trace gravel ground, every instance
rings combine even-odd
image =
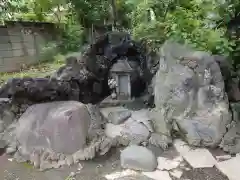
[[[218,169],[214,168],[206,168],[202,169],[194,169],[189,171],[185,171],[181,179],[181,180],[185,180],[189,179],[194,180],[228,180],[228,178],[221,173]],[[176,180],[178,179],[173,179]]]
[[[43,172],[40,172],[32,168],[32,166],[24,164],[20,164],[13,162],[9,161],[7,156],[0,156],[0,179],[7,180],[66,180],[66,178],[71,172],[75,172],[78,166],[70,167],[72,168],[66,167],[56,170],[51,170]],[[112,151],[105,156],[95,159],[91,161],[85,161],[80,163],[83,167],[80,174],[76,176],[76,180],[106,180],[105,175],[108,174],[121,171],[120,162],[119,160],[120,150],[113,149]],[[192,169],[186,164],[189,170],[184,170],[183,177],[179,180],[228,180],[228,178],[223,175],[215,168],[196,169]],[[151,180],[151,179],[141,175],[127,176],[116,179],[119,180]],[[168,151],[162,152],[162,156],[170,157],[174,157],[176,155],[176,151],[170,148]],[[172,178],[174,180],[178,180],[180,179]]]

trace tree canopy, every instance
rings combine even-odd
[[[240,17],[240,0],[148,0],[4,0],[0,2],[0,20],[16,20],[41,21],[47,21],[54,22],[58,24],[67,24],[66,31],[73,35],[74,27],[78,26],[81,29],[88,28],[96,24],[100,24],[112,23],[115,19],[118,25],[121,26],[131,32],[134,38],[145,40],[152,49],[156,50],[165,40],[170,39],[189,44],[198,49],[220,54],[224,54],[230,56],[239,57],[239,52],[240,46],[239,39],[240,33],[236,19]],[[76,36],[81,36],[81,33],[77,33]]]

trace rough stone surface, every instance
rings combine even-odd
[[[157,166],[157,162],[156,158],[152,152],[146,148],[144,147],[132,145],[128,147],[122,151],[120,156],[121,164],[123,168],[127,168],[137,170],[149,171],[153,171]]]
[[[152,120],[149,114],[149,110],[147,109],[140,109],[142,110],[134,111],[132,113],[132,119],[133,119],[138,122],[141,123],[142,123],[148,128],[150,132],[154,132],[154,130],[152,126],[153,126],[152,124]]]
[[[210,54],[203,52],[197,52],[189,48],[175,43],[167,42],[162,46],[159,68],[155,78],[155,94],[156,116],[154,124],[156,130],[159,134],[163,133],[168,135],[171,130],[171,127],[186,139],[189,144],[197,146],[217,146],[226,132],[226,126],[232,122],[228,108],[228,100],[225,93],[224,84],[220,69],[218,65]],[[166,123],[171,125],[167,129],[168,132],[162,132],[162,126],[167,126]]]
[[[226,57],[218,55],[214,55],[213,58],[214,56],[215,61],[219,64],[221,71],[222,74],[224,79],[225,85],[226,88],[225,88],[228,95],[229,101],[234,102],[240,101],[240,86],[239,88],[240,79],[239,79],[240,77],[238,73],[234,71],[233,65],[229,62],[232,62]]]
[[[136,110],[131,112],[132,116],[127,120],[123,123],[118,125],[115,125],[111,123],[106,124],[105,130],[105,134],[110,138],[116,138],[118,144],[123,145],[134,144],[136,145],[141,144],[145,146],[148,144],[151,145],[156,146],[156,148],[159,148],[166,149],[171,142],[168,137],[164,135],[160,135],[154,132],[153,123],[150,115],[150,111],[147,109]],[[105,108],[101,109],[101,112],[105,118],[105,119],[109,119],[108,114],[112,112],[117,112],[123,110],[124,110],[124,108],[120,106],[120,107],[109,108]]]
[[[23,100],[28,100],[35,103],[58,100],[64,101],[65,100],[74,100],[86,103],[95,103],[99,102],[109,95],[110,95],[110,90],[108,86],[108,71],[115,62],[123,57],[127,57],[128,61],[135,65],[134,70],[134,78],[131,79],[132,89],[132,95],[137,96],[144,91],[146,80],[143,76],[143,71],[147,71],[146,60],[144,55],[145,51],[140,44],[130,39],[129,34],[117,32],[110,32],[112,33],[107,33],[102,36],[94,43],[89,45],[81,55],[79,54],[80,57],[71,56],[66,58],[66,64],[60,68],[49,78],[31,78],[27,77],[21,78],[13,78],[6,82],[0,89],[0,98],[6,98],[10,97],[19,102]]]
[[[109,113],[108,118],[109,119],[111,123],[116,124],[114,125],[120,124],[122,123],[130,117],[131,117],[131,112],[128,110],[124,111],[111,112]]]
[[[144,142],[148,142],[148,141],[150,134],[149,130],[142,124],[137,122],[130,118],[124,124],[116,125],[110,123],[106,124],[105,133],[107,136],[108,137],[115,138],[119,139],[119,143],[122,144],[121,142],[124,138],[125,139],[127,144],[133,144],[137,145]]]
[[[87,107],[83,104],[78,102],[73,101],[63,102],[57,102],[38,104],[32,106],[28,108],[18,121],[18,125],[16,129],[16,136],[17,140],[20,144],[21,148],[27,152],[31,153],[35,148],[35,150],[39,149],[52,150],[56,152],[62,153],[71,154],[85,147],[86,143],[86,139],[88,134],[88,130],[90,126],[91,120]]]
[[[13,124],[9,131],[11,135],[6,139],[12,139],[11,141],[16,143],[12,143],[7,147],[17,147],[17,152],[14,154],[14,158],[19,162],[23,162],[30,161],[37,168],[44,170],[54,168],[58,168],[64,165],[69,165],[77,163],[81,160],[85,160],[92,159],[97,156],[106,154],[110,149],[111,147],[116,146],[117,142],[114,138],[107,137],[104,132],[103,124],[107,124],[102,117],[99,109],[97,105],[90,105],[92,104],[85,105],[79,102],[73,101],[57,101],[57,102],[37,104],[29,107],[17,123]],[[70,143],[67,146],[66,143]]]
[[[122,106],[118,106],[114,107],[109,107],[101,108],[100,111],[104,118],[109,121],[108,118],[110,117],[108,115],[111,113],[115,113],[121,111],[125,111],[129,110],[127,109]]]
[[[225,135],[221,142],[220,147],[226,152],[228,152],[232,154],[235,154],[240,152],[240,134],[239,136],[240,128],[240,123],[238,122],[237,124],[231,127]]]
[[[0,149],[2,149],[6,147],[7,145],[5,141],[4,140],[0,140]]]

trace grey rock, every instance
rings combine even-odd
[[[69,166],[73,165],[74,162],[73,157],[72,155],[68,155],[65,160],[67,165]]]
[[[13,122],[15,118],[15,114],[9,109],[5,109],[2,113],[1,115],[2,117],[1,118],[4,123],[5,126],[7,126]]]
[[[140,143],[147,142],[150,135],[150,133],[149,131],[143,124],[136,121],[130,118],[123,124],[117,125],[116,125],[109,123],[106,124],[105,131],[106,136],[110,138],[117,138],[119,144],[125,145],[130,144],[132,144],[139,145]]]
[[[12,124],[16,117],[16,113],[14,107],[14,105],[9,102],[3,101],[1,101],[0,104],[0,133],[1,133],[11,124]]]
[[[7,145],[11,146],[11,144],[17,145],[15,144],[17,144],[16,139],[16,133],[15,135],[16,124],[18,123],[14,122],[8,126],[3,133],[2,139],[6,141]]]
[[[126,148],[122,151],[120,156],[121,164],[122,167],[136,170],[149,171],[153,171],[157,166],[157,159],[153,153],[149,149],[145,148],[146,147],[132,145]]]
[[[50,149],[56,152],[70,154],[75,152],[82,148],[84,148],[86,144],[86,139],[91,120],[87,107],[83,104],[78,102],[73,101],[69,101],[65,102],[60,101],[58,102],[38,104],[32,106],[27,109],[25,113],[21,116],[18,122],[18,126],[16,128],[16,137],[21,147],[26,151],[30,153],[37,149],[43,149],[47,150]]]
[[[14,160],[19,163],[27,162],[27,159],[22,156],[21,155],[18,151],[15,153],[14,154]]]
[[[30,159],[33,164],[34,167],[36,168],[40,168],[40,162],[41,164],[40,158],[40,154],[35,152],[33,152],[31,156],[31,159]]]
[[[2,133],[3,132],[5,127],[4,128],[4,124],[3,121],[0,121],[0,133]]]
[[[0,149],[4,149],[7,145],[6,141],[2,140],[0,140]]]
[[[211,55],[205,52],[194,51],[194,50],[179,44],[170,42],[166,42],[161,49],[161,56],[159,64],[159,69],[155,77],[155,97],[156,113],[154,121],[154,126],[157,133],[162,134],[169,135],[172,129],[179,132],[189,144],[197,146],[207,146],[216,147],[220,142],[227,130],[227,126],[231,121],[231,117],[228,108],[228,100],[225,93],[224,84],[220,69],[217,63]]]
[[[40,164],[40,169],[41,171],[48,170],[53,168],[53,166],[50,162],[46,161],[42,161]]]
[[[156,157],[157,157],[161,156],[163,152],[164,152],[162,148],[157,147],[151,144],[148,144],[147,147],[149,150],[153,152]]]
[[[228,152],[232,154],[236,154],[240,152],[240,134],[239,136],[240,128],[240,123],[238,122],[235,126],[231,127],[228,131],[224,136],[220,145],[221,148],[226,152]]]
[[[17,151],[16,147],[13,147],[11,146],[6,148],[6,153],[9,154],[15,153]]]
[[[130,119],[125,122],[124,127],[125,127],[122,132],[122,133],[124,136],[129,138],[130,142],[130,144],[139,144],[143,142],[148,141],[149,135],[150,137],[150,132],[146,126],[144,126],[144,124],[138,122],[130,118]]]
[[[240,100],[240,87],[239,89],[240,76],[235,72],[232,64],[228,57],[217,55],[212,56],[214,57],[215,61],[219,64],[224,80],[227,94],[228,94],[229,101],[231,101],[235,102]]]
[[[120,124],[122,123],[130,117],[131,117],[131,112],[127,110],[123,110],[123,111],[110,112],[108,116],[108,118],[112,124],[116,124],[114,125]]]
[[[238,102],[234,103],[230,103],[231,111],[232,109],[232,114],[233,116],[232,117],[233,121],[238,122],[240,119],[240,103]]]

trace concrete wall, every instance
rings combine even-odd
[[[0,26],[0,72],[8,72],[19,71],[24,65],[28,65],[36,63],[39,61],[41,49],[48,41],[52,40],[51,33],[51,29],[43,27],[46,25],[41,25],[34,23],[28,23],[10,22],[4,26]]]

